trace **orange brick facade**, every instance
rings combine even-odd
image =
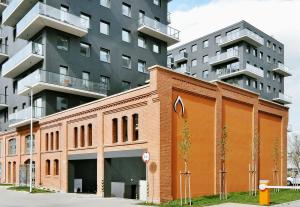
[[[179,149],[179,143],[181,139],[183,122],[179,112],[174,112],[173,105],[178,96],[182,98],[185,108],[185,116],[189,125],[192,146],[190,152],[191,189],[194,196],[217,194],[219,189],[220,156],[219,145],[224,125],[228,131],[228,148],[226,164],[228,191],[248,191],[248,167],[251,161],[253,141],[257,130],[259,139],[259,179],[268,179],[273,182],[274,159],[272,155],[276,138],[279,142],[280,157],[278,169],[281,185],[286,183],[286,159],[288,108],[283,106],[260,99],[257,94],[220,82],[209,83],[180,74],[159,66],[155,66],[150,69],[150,84],[56,114],[43,118],[34,126],[35,144],[35,152],[33,158],[35,165],[35,185],[68,192],[68,158],[72,156],[92,153],[97,154],[97,194],[103,197],[104,193],[102,187],[105,175],[104,165],[105,153],[110,152],[138,150],[149,151],[151,158],[147,171],[149,194],[148,199],[156,203],[174,199],[179,197],[179,172],[183,170],[183,163]],[[29,128],[26,127],[0,134],[1,146],[1,153],[0,160],[2,167],[1,183],[19,183],[19,166],[29,160],[29,155],[25,151],[25,140],[29,133]],[[132,123],[135,114],[138,114],[138,140],[136,140]],[[16,140],[16,154],[9,155],[9,142],[12,138]],[[124,130],[122,126],[122,117],[127,117],[128,126],[126,139],[124,139]],[[117,120],[117,129],[112,125],[113,119]],[[116,132],[119,139],[115,140]]]

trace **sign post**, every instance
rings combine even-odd
[[[143,161],[146,165],[146,174],[147,190],[147,199],[146,203],[148,203],[149,194],[149,190],[148,175],[148,164],[150,160],[150,153],[148,152],[144,152],[142,156],[142,159]]]

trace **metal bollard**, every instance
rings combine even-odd
[[[259,204],[265,206],[269,206],[270,204],[270,192],[268,188],[267,187],[269,183],[269,180],[260,180],[259,191]]]

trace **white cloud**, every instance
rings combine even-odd
[[[289,66],[293,71],[293,76],[285,79],[285,93],[293,97],[293,103],[290,110],[290,122],[292,125],[294,130],[300,131],[300,45],[300,1],[296,0],[213,0],[211,3],[185,11],[175,11],[172,15],[172,26],[180,30],[182,42],[180,44],[190,41],[242,20],[246,20],[251,24],[277,39],[285,45],[285,65]]]

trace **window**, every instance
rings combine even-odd
[[[82,85],[87,88],[89,87],[90,73],[88,72],[82,72]]]
[[[110,88],[110,78],[105,76],[100,76],[100,81],[101,87],[102,87],[107,90],[111,89]]]
[[[16,153],[16,140],[14,137],[12,140],[11,138],[8,142],[8,155],[15,155]]]
[[[110,8],[111,6],[111,0],[100,0],[100,5],[105,7]]]
[[[271,41],[268,40],[267,43],[267,47],[270,48],[271,46]]]
[[[46,175],[50,175],[50,160],[46,160],[46,166],[45,173]]]
[[[222,53],[220,51],[216,51],[216,56],[218,56]]]
[[[122,14],[128,17],[131,17],[131,6],[125,3],[123,3],[122,6]]]
[[[273,64],[276,64],[276,60],[277,59],[273,58]]]
[[[61,36],[58,36],[57,43],[57,49],[61,50],[68,51],[69,45],[69,39],[65,37]]]
[[[59,175],[59,161],[60,160],[56,159],[54,161],[54,166],[53,173],[55,176]]]
[[[267,62],[270,63],[271,63],[271,57],[269,56],[267,56]]]
[[[153,0],[153,3],[158,6],[161,6],[161,0]]]
[[[208,79],[209,73],[209,71],[208,70],[204,70],[202,73],[202,77],[205,79]]]
[[[90,51],[90,45],[85,43],[80,43],[80,53],[81,55],[86,57],[90,57],[90,53],[91,49]]]
[[[256,90],[257,86],[257,81],[253,81],[252,84],[254,89],[255,88]]]
[[[267,78],[270,78],[271,74],[270,71],[267,71]]]
[[[270,93],[271,91],[271,86],[268,85],[267,88],[267,93]]]
[[[204,42],[203,40],[203,48],[207,48],[209,45],[209,40],[205,40]]]
[[[260,83],[259,88],[260,91],[263,91],[263,83]]]
[[[129,90],[131,87],[131,83],[126,81],[122,81],[122,87],[123,91]]]
[[[122,32],[122,41],[130,43],[131,41],[131,32],[125,29],[123,29]]]
[[[208,58],[209,60],[208,55],[204,55],[206,56],[203,56],[203,63],[208,63]]]
[[[45,140],[45,151],[48,151],[49,149],[49,135],[50,134],[46,133]]]
[[[100,51],[100,61],[110,63],[110,50],[103,48],[101,48]]]
[[[50,134],[50,150],[53,151],[54,147],[54,134],[52,131]]]
[[[146,68],[146,61],[140,60],[138,60],[138,70],[139,72],[148,73],[147,69]]]
[[[160,46],[157,44],[153,44],[153,52],[156,53],[160,53]]]
[[[83,125],[82,125],[80,129],[80,146],[83,147],[85,146],[85,129]]]
[[[66,98],[62,97],[57,97],[56,100],[56,111],[59,112],[67,109],[68,107],[68,100]]]
[[[55,139],[56,137],[55,144],[55,149],[58,150],[59,150],[60,145],[59,132],[60,131],[56,131],[56,135]]]
[[[126,116],[122,117],[122,134],[123,142],[127,142],[128,140],[128,118],[129,117]]]
[[[139,140],[139,119],[138,114],[133,114],[132,116],[132,120],[133,128],[132,126],[133,132],[132,132],[133,134],[133,141],[135,141]]]
[[[282,51],[282,48],[280,47],[278,47],[278,51],[281,55]]]
[[[31,142],[30,135],[29,135],[25,137],[25,154],[30,154]],[[32,151],[34,154],[35,150],[35,137],[33,134],[32,147]]]
[[[16,94],[18,90],[18,81],[14,80],[13,83],[13,93]]]
[[[145,38],[140,36],[138,38],[138,46],[142,48],[146,48],[146,45]]]
[[[263,52],[258,53],[260,54],[259,57],[261,60],[263,57]]]
[[[81,22],[84,27],[90,29],[90,16],[86,14],[81,13],[80,18],[81,16]]]
[[[191,65],[192,67],[196,67],[197,65],[197,59],[194,59],[191,61]]]
[[[2,157],[2,143],[0,139],[0,157]],[[0,176],[1,178],[1,173]],[[0,170],[1,170],[1,169],[0,168]]]
[[[257,49],[253,49],[252,52],[253,52],[253,56],[257,57]]]
[[[109,23],[105,21],[101,20],[100,23],[100,33],[102,34],[109,35],[110,33],[110,23]]]
[[[187,49],[186,51],[186,48],[179,50],[180,55],[181,54],[186,53]]]
[[[273,51],[276,51],[276,44],[273,44]]]
[[[276,80],[277,76],[276,78],[276,74],[273,74],[273,80]]]
[[[221,35],[219,35],[215,37],[215,43],[218,44],[220,43],[221,39]]]
[[[118,141],[118,119],[114,118],[112,121],[112,133],[113,137],[111,138],[113,138],[112,142],[115,143],[119,142]]]
[[[246,53],[250,54],[250,46],[246,46]]]
[[[122,67],[129,69],[131,69],[131,57],[124,55],[122,55]]]
[[[93,131],[92,126],[92,124],[88,124],[88,146],[92,146],[93,144],[93,134],[92,129]]]
[[[198,49],[197,44],[193,44],[195,45],[192,45],[191,50],[192,52],[196,52]]]
[[[246,86],[250,86],[250,81],[247,77],[246,82]]]
[[[73,144],[74,148],[78,148],[78,128],[76,127],[74,127],[74,131],[73,134],[74,132],[73,138],[74,136],[74,146]]]
[[[0,161],[0,179],[2,176],[2,163]],[[0,144],[0,146],[1,146],[1,145]]]

